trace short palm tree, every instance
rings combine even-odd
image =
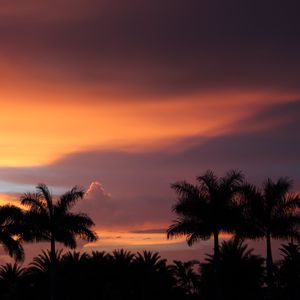
[[[13,263],[6,263],[6,264],[1,266],[0,269],[0,280],[3,281],[7,281],[16,280],[20,278],[25,275],[26,269],[24,268],[20,265],[16,263],[12,264]]]
[[[10,256],[16,258],[14,259],[18,261],[23,260],[24,256],[24,252],[23,248],[21,244],[21,240],[23,228],[22,223],[23,217],[23,213],[21,209],[15,206],[11,205],[6,205],[4,206],[0,206],[0,243],[4,248],[4,249]]]
[[[65,300],[74,299],[81,299],[85,298],[90,299],[87,295],[90,291],[85,290],[87,289],[89,290],[91,280],[90,277],[90,255],[85,252],[81,253],[76,251],[69,251],[62,256],[60,267],[60,288],[59,290],[60,298]],[[82,288],[84,285],[84,289]]]
[[[90,259],[93,263],[94,264],[98,265],[105,264],[110,260],[111,256],[107,252],[103,251],[92,251],[91,256],[90,254]]]
[[[137,291],[137,298],[142,300],[151,299],[163,299],[167,289],[169,288],[171,281],[171,277],[168,269],[166,265],[166,260],[161,258],[158,252],[147,251],[146,250],[137,253],[133,261],[133,267],[135,275],[135,282],[138,288],[133,289]]]
[[[148,271],[149,272],[156,272],[160,270],[161,269],[166,267],[166,260],[161,258],[159,254],[160,253],[143,250],[145,251],[139,252],[138,251],[134,259],[134,264],[137,265],[142,266],[144,270]]]
[[[265,239],[267,251],[266,260],[268,284],[272,286],[274,268],[271,243],[272,239],[277,239],[300,238],[299,228],[300,218],[299,212],[300,204],[300,195],[291,193],[292,181],[288,178],[280,177],[277,182],[273,182],[271,179],[267,179],[263,184],[262,189],[259,189],[251,185],[247,185],[242,188],[243,194],[242,200],[244,207],[244,216],[246,220],[246,228],[242,228],[242,231],[240,235],[251,239]]]
[[[180,261],[174,260],[172,265],[168,268],[173,276],[176,280],[176,286],[177,286],[184,291],[187,295],[196,293],[200,280],[200,276],[196,271],[194,266],[199,265],[199,262],[195,260],[192,260],[184,262]]]
[[[62,195],[55,201],[51,193],[45,184],[40,184],[36,186],[37,191],[34,193],[26,193],[21,196],[21,203],[28,208],[28,209],[25,215],[25,221],[29,230],[23,239],[30,241],[50,241],[50,253],[52,274],[51,278],[52,286],[52,294],[51,298],[55,300],[55,290],[56,242],[59,242],[73,249],[77,246],[76,239],[77,237],[85,239],[89,241],[95,241],[97,237],[96,233],[90,229],[94,224],[90,217],[89,218],[86,214],[70,212],[72,208],[78,200],[83,198],[84,194],[84,190],[76,186]]]
[[[283,297],[285,299],[300,299],[300,245],[292,243],[282,244],[280,249],[282,257],[279,263],[279,282],[284,292]]]
[[[221,232],[234,233],[237,227],[238,219],[240,219],[239,208],[235,201],[235,198],[239,192],[244,179],[242,173],[234,170],[230,171],[223,177],[218,178],[212,171],[208,170],[204,175],[197,177],[198,185],[193,185],[185,181],[176,183],[172,185],[178,196],[178,202],[174,205],[173,210],[179,217],[169,228],[166,233],[168,237],[186,236],[188,245],[191,246],[196,242],[200,240],[207,240],[212,237],[214,238],[214,260],[217,284],[218,286],[218,273],[220,256],[219,251],[219,236]]]
[[[51,272],[51,254],[49,250],[45,251],[46,250],[42,250],[42,253],[32,259],[34,260],[29,264],[28,273],[28,274],[32,275],[36,275],[40,277],[42,276],[46,276],[47,277]],[[57,263],[60,263],[62,258],[62,251],[61,249],[56,251],[55,255],[55,259]]]
[[[27,270],[28,280],[30,283],[31,293],[36,294],[38,298],[42,295],[44,299],[49,299],[49,295],[54,292],[52,289],[55,282],[52,282],[53,278],[52,279],[53,273],[53,259],[50,250],[42,250],[42,253],[35,257],[34,257]],[[55,271],[60,271],[61,267],[62,249],[55,251]],[[57,275],[61,272],[58,272],[55,274],[56,278],[56,282],[61,280]],[[51,289],[49,292],[49,281],[51,285]]]
[[[89,254],[85,253],[86,252],[82,253],[75,251],[71,252],[69,251],[63,255],[62,258],[62,263],[68,265],[74,265],[84,263],[86,263],[90,258]]]
[[[125,269],[129,268],[132,263],[133,259],[135,256],[134,254],[129,251],[127,251],[123,249],[117,249],[113,251],[111,257],[112,260],[114,265],[118,267],[117,268],[125,270]]]
[[[4,299],[9,299],[13,300],[16,299],[20,299],[23,289],[24,285],[25,287],[24,280],[26,276],[26,269],[17,263],[11,264],[13,263],[5,263],[7,264],[1,266],[0,269],[0,284],[2,292],[2,298],[4,295]]]
[[[228,300],[243,299],[260,299],[262,285],[263,283],[263,267],[264,259],[261,257],[253,254],[253,249],[249,249],[242,239],[234,238],[227,241],[223,241],[220,250],[220,282],[222,289],[222,299]],[[214,278],[214,259],[212,255],[208,255],[205,262],[200,265],[201,278],[200,283],[200,292],[204,299],[215,299],[216,288]]]
[[[110,299],[130,299],[131,288],[132,282],[132,263],[135,256],[131,251],[127,251],[123,249],[118,249],[113,251],[109,259],[110,261],[110,265],[108,269],[108,274],[106,274],[106,277],[110,277],[110,281],[109,285],[110,285],[108,293],[110,293],[106,297]]]

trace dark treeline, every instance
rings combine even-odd
[[[56,299],[82,299],[101,300],[134,299],[139,300],[162,299],[188,300],[197,299],[215,299],[216,291],[213,256],[207,255],[206,259],[201,263],[197,261],[175,261],[171,264],[167,264],[165,260],[160,257],[158,253],[146,251],[134,254],[122,249],[112,253],[100,252],[85,253],[73,252],[56,252],[57,269],[56,274]],[[300,293],[300,249],[298,245],[289,243],[283,245],[281,250],[282,258],[275,264],[274,287],[276,291],[270,298],[266,284],[264,258],[254,254],[242,240],[234,239],[222,242],[220,249],[220,274],[219,278],[221,285],[222,299],[243,299],[247,300],[260,299],[299,299]],[[29,300],[50,299],[49,285],[51,280],[51,257],[49,252],[45,251],[39,255],[25,268],[17,263],[3,265],[0,269],[0,299],[24,299]]]
[[[145,251],[134,253],[124,250],[117,250],[112,253],[98,252],[86,253],[57,251],[57,241],[68,248],[76,249],[78,237],[93,242],[98,238],[93,229],[94,224],[88,215],[72,211],[73,206],[84,196],[84,190],[76,186],[55,199],[45,184],[38,184],[36,192],[23,194],[20,200],[25,210],[9,205],[0,207],[0,242],[8,254],[16,259],[16,263],[3,265],[0,269],[0,299],[48,299],[52,300],[65,299],[150,299],[201,299],[205,300],[254,299],[262,300],[279,299],[295,300],[300,298],[300,213],[300,195],[291,192],[292,183],[289,178],[283,177],[274,182],[269,178],[259,187],[249,184],[241,172],[230,171],[223,177],[218,177],[210,170],[197,178],[197,183],[193,184],[183,181],[172,185],[178,198],[172,209],[178,217],[167,230],[167,238],[185,236],[189,247],[201,240],[213,239],[213,255],[207,254],[206,258],[201,262],[191,260],[186,262],[176,261],[169,265],[158,253]],[[24,269],[21,264],[24,257],[23,242],[38,242],[49,241],[49,250],[41,253]],[[266,244],[266,257],[258,256],[245,244],[247,239],[264,240]],[[272,239],[288,240],[280,247],[281,258],[274,262],[272,252]],[[220,242],[220,236],[223,232],[232,235],[232,240]]]

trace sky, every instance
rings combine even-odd
[[[176,217],[171,210],[177,198],[169,184],[184,179],[194,183],[196,177],[211,169],[221,176],[230,169],[241,169],[249,181],[259,185],[268,177],[290,176],[294,181],[294,191],[300,191],[300,84],[300,25],[298,1],[256,0],[249,1],[169,0],[136,1],[118,0],[27,0],[0,0],[0,203],[19,203],[20,193],[32,191],[39,182],[46,182],[56,196],[78,184],[88,190],[84,199],[78,204],[77,209],[86,212],[94,219],[100,239],[94,244],[79,243],[82,250],[110,250],[124,247],[136,251],[145,248],[160,252],[170,259],[176,258],[185,259],[203,257],[204,253],[211,251],[211,241],[200,243],[189,249],[183,239],[167,241],[165,231]],[[26,245],[26,252],[30,258],[47,244]],[[6,256],[1,248],[0,259],[5,260]]]

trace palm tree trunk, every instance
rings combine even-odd
[[[214,233],[214,266],[215,270],[216,286],[216,300],[221,300],[222,296],[221,294],[220,279],[220,258],[219,239],[219,233],[220,232],[216,231]]]
[[[51,300],[55,300],[56,298],[56,263],[57,265],[56,256],[55,239],[52,234],[51,239],[51,245],[50,256],[51,260],[50,273],[50,298]]]
[[[273,285],[273,260],[272,255],[271,238],[271,234],[268,232],[266,236],[267,250],[266,264],[267,272],[267,282],[269,290],[269,291],[272,295]]]

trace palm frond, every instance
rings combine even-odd
[[[244,177],[245,178],[242,172],[237,170],[231,170],[226,173],[225,177],[222,177],[220,180],[222,185],[229,187],[232,187],[236,188],[240,186],[244,181]]]
[[[61,243],[66,247],[73,249],[75,249],[77,246],[76,236],[75,236],[74,232],[67,230],[59,231],[58,229],[55,233],[54,231],[54,236],[56,241]]]
[[[185,199],[192,196],[197,197],[199,196],[199,189],[195,186],[185,181],[180,181],[182,182],[177,182],[171,185],[172,189],[174,189],[178,196],[181,198]]]
[[[20,197],[21,203],[21,204],[27,207],[32,210],[37,211],[46,212],[46,204],[40,194],[41,193],[25,193]]]
[[[94,224],[92,220],[86,214],[80,213],[77,214],[73,213],[66,213],[59,216],[56,220],[56,227],[55,236],[57,240],[63,243],[67,246],[72,248],[76,247],[76,236],[80,238],[84,239],[90,242],[96,241],[98,237],[94,231],[90,229]],[[64,226],[64,230],[61,229],[61,226]],[[66,239],[64,243],[63,239]]]
[[[53,210],[53,202],[51,193],[49,189],[46,184],[42,183],[41,183],[37,185],[36,188],[43,197],[45,200],[47,204],[47,207],[50,213],[51,214]]]
[[[137,252],[137,253],[134,259],[134,263],[136,264],[143,265],[153,270],[154,271],[156,271],[166,266],[166,261],[165,259],[161,259],[161,256],[156,252],[148,251],[144,250],[143,252]]]
[[[112,254],[111,258],[113,262],[119,265],[128,266],[131,264],[135,256],[131,251],[127,251],[123,249],[117,249],[113,251]]]
[[[46,241],[50,240],[50,232],[49,228],[50,224],[50,217],[46,211],[42,212],[39,212],[35,210],[30,210],[25,212],[24,217],[24,221],[23,221],[26,226],[23,226],[22,233],[22,239],[29,242],[32,241]]]
[[[21,266],[20,264],[16,263],[6,263],[0,267],[0,280],[4,282],[13,280],[15,281],[23,278],[26,273],[26,269]]]
[[[61,259],[61,262],[64,264],[75,264],[86,263],[90,258],[89,254],[85,253],[87,252],[81,253],[77,251],[69,251],[63,255]]]
[[[283,197],[283,200],[284,206],[287,211],[298,212],[300,208],[300,194],[289,193]]]
[[[69,191],[68,191],[61,196],[57,204],[57,208],[63,211],[67,211],[74,205],[76,201],[83,198],[85,192],[83,188],[76,186]]]
[[[49,250],[45,251],[46,250],[42,250],[42,253],[37,256],[33,258],[33,260],[29,265],[28,273],[49,273],[51,268],[51,255]],[[55,257],[56,262],[60,263],[62,256],[62,250],[57,250],[55,253]]]
[[[1,230],[0,233],[0,242],[7,253],[17,261],[23,261],[24,259],[24,250],[21,244],[20,240],[16,239],[8,232]]]
[[[207,225],[203,223],[202,224],[196,221],[190,219],[184,218],[178,218],[177,220],[173,221],[173,223],[167,230],[167,238],[169,239],[175,237],[179,237],[186,236],[187,241],[189,246],[190,246],[195,242],[200,239],[206,240],[209,239],[212,233],[212,229]]]
[[[21,223],[23,218],[23,211],[19,208],[13,205],[3,205],[5,206],[0,206],[0,225],[2,226],[6,226],[10,224],[14,224]]]
[[[211,195],[215,194],[217,189],[218,189],[219,183],[218,177],[216,176],[212,170],[207,170],[202,176],[198,176],[197,179],[201,185],[203,189],[207,189],[210,195]]]

